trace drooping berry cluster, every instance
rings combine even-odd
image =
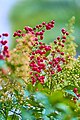
[[[4,40],[5,37],[8,37],[8,33],[2,33],[4,34],[0,35],[0,60],[3,60],[7,57],[9,57],[9,53],[8,46],[5,44],[7,44],[7,40]]]
[[[78,93],[78,89],[76,88],[74,88],[73,91],[76,95],[78,98],[74,97],[73,99],[76,104],[77,99],[78,100],[80,100],[80,94]]]

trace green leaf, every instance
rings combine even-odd
[[[2,114],[0,114],[0,120],[6,120]]]
[[[77,98],[78,99],[77,95],[71,90],[66,90],[64,91],[71,95]]]
[[[42,113],[44,115],[48,116],[50,114],[54,113],[54,108],[53,110],[52,106],[47,107],[46,105],[45,108]]]
[[[69,107],[62,103],[58,103],[56,106],[56,108],[57,108],[62,111],[66,113],[67,114],[71,114],[71,112],[69,108]]]
[[[35,95],[36,99],[42,103],[43,104],[47,106],[51,105],[50,104],[47,97],[43,94],[39,92],[36,92]]]
[[[20,79],[17,79],[17,80],[20,84],[24,86],[25,83],[24,80]]]
[[[7,120],[19,120],[19,117],[15,115],[12,115],[8,116]]]
[[[15,88],[14,91],[17,96],[19,93]]]
[[[43,120],[50,120],[47,116],[43,116]]]
[[[33,92],[34,88],[32,84],[30,84],[32,83],[28,84],[27,89],[28,91]]]
[[[56,91],[54,92],[50,95],[48,96],[50,101],[52,105],[56,105],[54,104],[62,102],[64,101],[63,92],[61,91]]]
[[[36,83],[35,90],[38,88],[38,91],[42,91],[43,87],[43,85],[39,83],[37,85]]]
[[[27,90],[24,90],[24,97],[28,97],[30,94]]]
[[[46,58],[50,53],[50,51],[47,51],[45,55]]]
[[[0,60],[0,68],[4,67],[5,61],[4,60]]]
[[[29,111],[24,108],[22,108],[21,111],[22,120],[35,120],[34,116],[32,115],[32,111]]]

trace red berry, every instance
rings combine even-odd
[[[63,39],[66,39],[66,36],[62,36]]]
[[[54,74],[56,72],[52,71],[51,70],[51,74]]]
[[[46,25],[46,22],[42,22],[42,25]]]
[[[34,27],[33,30],[36,30],[36,27]]]
[[[17,33],[17,36],[20,37],[22,35],[19,33]]]
[[[21,33],[21,30],[16,31],[19,33]]]
[[[61,29],[63,30],[61,30],[64,35],[66,32],[64,28]]]
[[[5,45],[7,42],[7,40],[5,40],[4,43]]]
[[[54,40],[54,43],[57,44],[57,42],[58,41]]]
[[[62,41],[64,44],[66,40],[64,39]]]
[[[80,94],[78,94],[77,97],[80,98]]]
[[[42,30],[43,34],[45,31],[46,30]]]
[[[54,24],[55,22],[56,21],[52,20],[51,23]]]
[[[0,53],[0,60],[4,60],[3,54],[2,56]]]
[[[34,41],[38,41],[38,38],[36,37],[35,36]]]
[[[8,48],[8,46],[4,46],[4,47],[5,52]]]
[[[57,70],[58,72],[62,71],[62,68],[60,66]]]
[[[40,75],[36,74],[34,75],[37,77]]]
[[[61,61],[65,62],[65,59],[63,58],[61,58]]]
[[[60,68],[60,65],[58,63],[57,68]]]
[[[39,26],[38,25],[35,27],[39,29]]]
[[[69,35],[68,31],[67,33],[66,31],[66,35]]]
[[[42,45],[42,42],[39,42],[40,45]]]
[[[52,65],[52,61],[49,61],[49,64]]]
[[[61,31],[65,31],[65,29],[63,27]]]
[[[59,42],[58,45],[61,45],[61,42]]]
[[[40,38],[41,41],[43,39],[43,35],[41,35]]]
[[[8,37],[8,33],[3,33],[2,35],[6,37]]]
[[[50,27],[47,23],[46,26],[46,30],[50,30],[51,29],[51,25]]]
[[[64,47],[64,44],[61,44],[62,47]]]
[[[10,57],[9,53],[8,55],[7,53],[6,57]]]
[[[17,36],[17,32],[14,32],[13,37],[16,37]]]
[[[61,52],[61,55],[64,55],[64,52]]]
[[[57,48],[57,52],[60,52],[59,48],[58,50]]]
[[[74,93],[77,93],[78,91],[77,87],[76,89],[75,87],[73,90]]]
[[[57,40],[60,40],[60,36],[59,37],[58,35]]]
[[[43,35],[43,32],[41,30],[40,35]]]
[[[42,27],[42,24],[40,24],[39,27]]]

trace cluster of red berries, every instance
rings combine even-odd
[[[47,68],[46,67],[45,60],[47,60],[46,53],[51,50],[51,46],[47,45],[46,45],[43,43],[38,41],[38,40],[42,40],[43,38],[43,37],[45,30],[49,30],[54,27],[54,25],[55,21],[53,20],[52,19],[49,23],[43,22],[41,22],[43,23],[36,26],[34,28],[28,27],[30,26],[25,26],[24,29],[26,32],[27,33],[22,32],[24,31],[18,30],[15,32],[14,32],[13,36],[16,37],[16,36],[21,37],[22,37],[29,33],[35,36],[32,44],[34,48],[35,45],[36,49],[37,50],[32,51],[31,55],[30,56],[30,66],[32,71],[31,74],[32,74],[31,76],[32,80],[32,84],[33,84],[37,81],[35,80],[39,80],[42,85],[44,82],[45,76],[41,75],[42,71],[45,71],[43,70]]]
[[[40,35],[40,32],[35,32],[38,34],[35,34],[35,39],[33,40],[37,41],[36,44],[38,45],[34,45],[33,48],[35,47],[36,49],[32,51],[31,55],[30,56],[30,61],[31,61],[30,63],[31,71],[30,73],[32,77],[31,76],[32,80],[32,84],[36,83],[38,79],[38,82],[39,80],[41,84],[43,84],[45,80],[45,76],[42,74],[44,70],[44,74],[46,71],[46,75],[47,75],[51,76],[57,72],[60,72],[62,70],[61,65],[66,62],[65,61],[64,57],[62,57],[64,54],[64,52],[60,51],[60,45],[63,49],[64,45],[63,43],[67,42],[66,41],[66,37],[68,34],[68,32],[66,32],[65,29],[60,30],[62,31],[62,36],[61,39],[58,35],[57,40],[54,40],[54,42],[56,46],[55,45],[55,50],[52,50],[52,47],[49,45],[45,45],[45,43],[39,42],[37,36]],[[49,56],[46,56],[46,55],[49,51]],[[39,25],[37,27],[39,30]],[[65,32],[64,34],[63,31],[65,31]]]
[[[62,49],[64,46],[65,41],[66,43],[66,36],[67,36],[70,34],[67,32],[66,31],[63,27],[61,31],[62,32],[62,36],[60,37],[59,35],[55,41],[54,39],[55,48],[52,52],[51,54],[52,56],[52,60],[49,61],[50,66],[51,64],[50,69],[53,69],[51,71],[51,75],[53,73],[54,74],[56,72],[60,72],[62,70],[61,65],[66,62],[66,61],[63,56],[64,56],[64,52],[62,50],[64,49]]]
[[[74,88],[73,91],[75,93],[78,98],[74,97],[73,99],[76,104],[76,101],[80,99],[80,94],[78,93],[78,89],[76,88]]]
[[[57,40],[54,40],[54,44],[58,46],[58,45],[62,47],[63,49],[64,45],[65,41],[66,43],[66,36],[68,36],[70,34],[67,32],[66,31],[63,27],[61,31],[62,32],[62,36],[61,37],[59,36],[58,35]],[[60,51],[57,46],[56,48],[57,50],[61,55],[65,54],[61,52],[61,54]]]
[[[5,37],[8,37],[8,33],[2,33],[4,34],[0,35],[0,40],[1,38],[0,43],[0,60],[4,60],[6,58],[4,57],[9,57],[9,53],[8,46],[5,44],[7,44],[7,40],[4,40]]]
[[[16,36],[20,37],[25,36],[26,33],[29,33],[30,33],[36,36],[38,38],[35,38],[35,41],[38,41],[38,39],[41,40],[43,39],[43,35],[45,31],[45,30],[49,30],[53,28],[54,26],[55,21],[53,19],[52,21],[48,23],[44,22],[41,22],[43,23],[36,26],[37,27],[32,28],[28,26],[25,26],[24,28],[26,32],[25,34],[23,31],[19,30],[18,30],[15,32],[14,32],[13,36],[16,37]]]
[[[30,56],[30,62],[31,60],[30,65],[32,72],[31,71],[32,79],[32,84],[34,84],[38,79],[42,85],[44,82],[45,76],[41,75],[43,70],[44,72],[46,69],[46,63],[48,60],[47,56],[46,58],[46,53],[51,50],[51,46],[47,45],[43,44],[45,43],[39,42],[38,41],[38,45],[36,49],[36,50],[33,51]]]
[[[48,30],[52,29],[54,26],[55,21],[53,20],[51,21],[49,23],[43,22],[42,23],[38,25],[33,28],[29,27],[30,26],[25,26],[24,29],[26,31],[24,34],[24,31],[18,30],[15,32],[13,36],[16,37],[16,36],[21,37],[22,37],[29,33],[30,34],[34,36],[33,38],[33,42],[31,43],[32,45],[32,53],[30,55],[30,64],[31,72],[30,72],[32,80],[32,84],[34,84],[38,81],[36,80],[40,81],[41,84],[43,84],[45,80],[45,75],[44,77],[43,73],[47,73],[45,74],[51,76],[57,72],[60,72],[62,70],[61,65],[66,62],[65,61],[64,56],[63,58],[64,52],[63,53],[62,49],[64,46],[65,41],[66,43],[66,38],[69,34],[63,27],[62,31],[61,29],[62,35],[60,38],[59,35],[55,41],[54,39],[55,48],[53,51],[52,48],[50,45],[46,45],[45,43],[38,41],[41,40],[45,37],[43,36],[45,31]]]

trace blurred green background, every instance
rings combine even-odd
[[[44,21],[48,22],[53,19],[55,20],[55,26],[52,30],[45,33],[45,40],[43,40],[47,43],[48,43],[52,42],[59,34],[60,36],[60,32],[61,28],[65,27],[65,26],[68,22],[72,16],[76,16],[74,17],[76,18],[74,27],[75,29],[74,35],[75,37],[75,41],[78,45],[77,52],[78,55],[80,55],[80,28],[79,30],[80,26],[80,0],[18,0],[15,4],[11,11],[10,15],[10,19],[11,25],[12,33],[18,29],[23,29],[25,25],[33,27],[37,25],[38,24],[39,24]],[[15,39],[14,42],[13,41],[11,47],[12,49],[15,45]]]

